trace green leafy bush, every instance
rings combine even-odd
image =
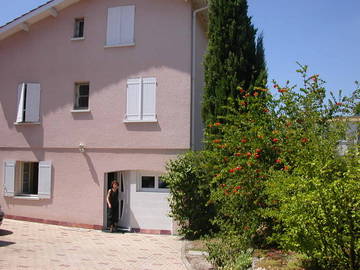
[[[212,169],[210,160],[212,157],[210,152],[204,151],[195,152],[190,151],[167,163],[167,173],[161,178],[168,184],[171,195],[170,200],[171,216],[179,223],[180,227],[179,233],[190,239],[198,238],[203,235],[207,234],[211,231],[216,229],[210,221],[214,217],[215,209],[210,200],[210,183]]]
[[[360,162],[358,150],[353,149],[353,153],[340,157],[336,150],[338,142],[344,135],[347,128],[347,122],[342,120],[334,121],[334,117],[338,111],[346,112],[351,106],[352,99],[345,98],[340,102],[324,104],[325,90],[322,86],[322,81],[316,76],[306,77],[306,67],[298,71],[303,74],[305,85],[297,92],[287,88],[282,94],[278,108],[279,118],[275,123],[283,138],[279,143],[280,151],[277,159],[281,168],[272,167],[269,173],[269,180],[266,184],[264,196],[268,198],[267,208],[263,210],[264,215],[273,219],[275,232],[269,239],[287,249],[300,252],[307,255],[325,269],[349,269],[354,270],[360,268],[360,174]]]
[[[245,243],[243,238],[236,235],[232,235],[229,234],[225,235],[218,235],[215,237],[210,239],[206,242],[207,248],[209,252],[209,260],[215,265],[224,270],[241,270],[248,269],[252,262],[252,250],[247,248],[247,243]]]

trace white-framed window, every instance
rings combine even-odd
[[[143,78],[129,79],[127,82],[127,107],[126,111],[125,122],[156,122],[156,87],[157,85],[156,78],[148,77],[150,78]]]
[[[138,185],[138,191],[149,192],[169,192],[168,186],[165,182],[161,180],[161,176],[151,173],[145,173],[145,172],[139,174]]]
[[[106,42],[106,46],[110,47],[135,45],[134,36],[134,29],[135,9],[135,5],[129,5],[127,6],[122,6],[112,7],[108,9],[107,28]]]
[[[75,18],[74,23],[74,33],[73,38],[76,39],[84,38],[84,32],[85,22],[84,18]]]
[[[75,94],[74,111],[89,110],[89,94],[90,86],[88,82],[83,82],[85,83],[75,83]]]
[[[4,161],[4,196],[11,197],[29,197],[42,199],[46,199],[51,197],[51,185],[52,165],[51,161],[42,161],[38,162],[30,161]]]
[[[39,112],[40,110],[40,84],[36,83],[21,83],[18,87],[17,115],[16,119],[16,123],[38,123],[40,118]]]

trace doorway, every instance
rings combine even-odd
[[[119,203],[119,212],[118,229],[128,231],[132,230],[131,229],[129,225],[129,222],[126,217],[127,216],[126,214],[129,210],[129,184],[127,180],[126,182],[125,176],[125,172],[123,171],[118,171],[116,172],[110,172],[106,174],[107,186],[106,193],[107,195],[107,191],[111,188],[111,184],[114,180],[118,181],[119,185],[118,195]],[[105,205],[106,209],[106,217],[107,217],[109,209],[108,210],[107,204]],[[107,227],[109,227],[107,223],[107,221],[106,220]]]

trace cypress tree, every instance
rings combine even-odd
[[[204,64],[205,70],[205,85],[202,108],[202,115],[204,123],[208,124],[216,120],[217,116],[227,114],[224,110],[223,106],[227,104],[228,97],[235,98],[244,95],[254,87],[266,87],[267,75],[262,33],[256,40],[256,30],[251,22],[251,17],[248,16],[248,7],[247,0],[208,0],[209,4],[209,27],[208,38],[209,36],[208,50],[205,56]],[[239,86],[247,91],[238,91]]]

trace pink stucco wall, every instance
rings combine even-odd
[[[162,0],[143,1],[139,0],[126,1],[110,0],[105,1],[87,0],[74,5],[64,10],[55,18],[50,17],[32,26],[29,32],[21,32],[0,42],[0,99],[1,103],[0,122],[4,126],[0,134],[0,146],[45,147],[77,147],[80,141],[91,147],[150,148],[189,148],[190,108],[191,32],[191,6],[181,0],[170,1]],[[154,124],[123,123],[126,107],[126,79],[140,76],[156,77],[158,82],[156,109],[159,122]],[[116,48],[104,48],[106,36],[107,7],[136,4],[135,27],[135,46]],[[17,85],[22,82],[39,82],[41,86],[41,126],[13,126],[16,116]],[[90,113],[71,113],[74,97],[74,82],[90,81]],[[85,17],[85,41],[72,41],[74,17]]]
[[[7,160],[37,161],[46,160],[53,160],[52,198],[48,200],[29,200],[0,197],[0,202],[7,214],[98,225],[103,225],[104,197],[104,174],[111,171],[130,170],[146,170],[162,172],[167,161],[190,147],[191,63],[191,5],[183,0],[130,0],[121,1],[117,0],[84,0],[64,10],[55,18],[49,17],[30,27],[30,32],[20,32],[0,42],[0,162]],[[156,77],[158,83],[156,97],[157,123],[123,123],[126,107],[126,79],[140,76],[149,77]],[[135,21],[135,46],[115,48],[105,48],[107,12],[108,7],[135,4],[136,8]],[[17,95],[17,85],[22,82],[37,82],[41,84],[40,125],[29,125],[15,126]],[[71,113],[74,100],[74,82],[90,81],[90,113]],[[72,41],[74,17],[85,17],[85,41]],[[85,143],[86,149],[85,153],[79,153],[78,146],[80,142]],[[0,165],[0,187],[3,183],[3,169]]]

